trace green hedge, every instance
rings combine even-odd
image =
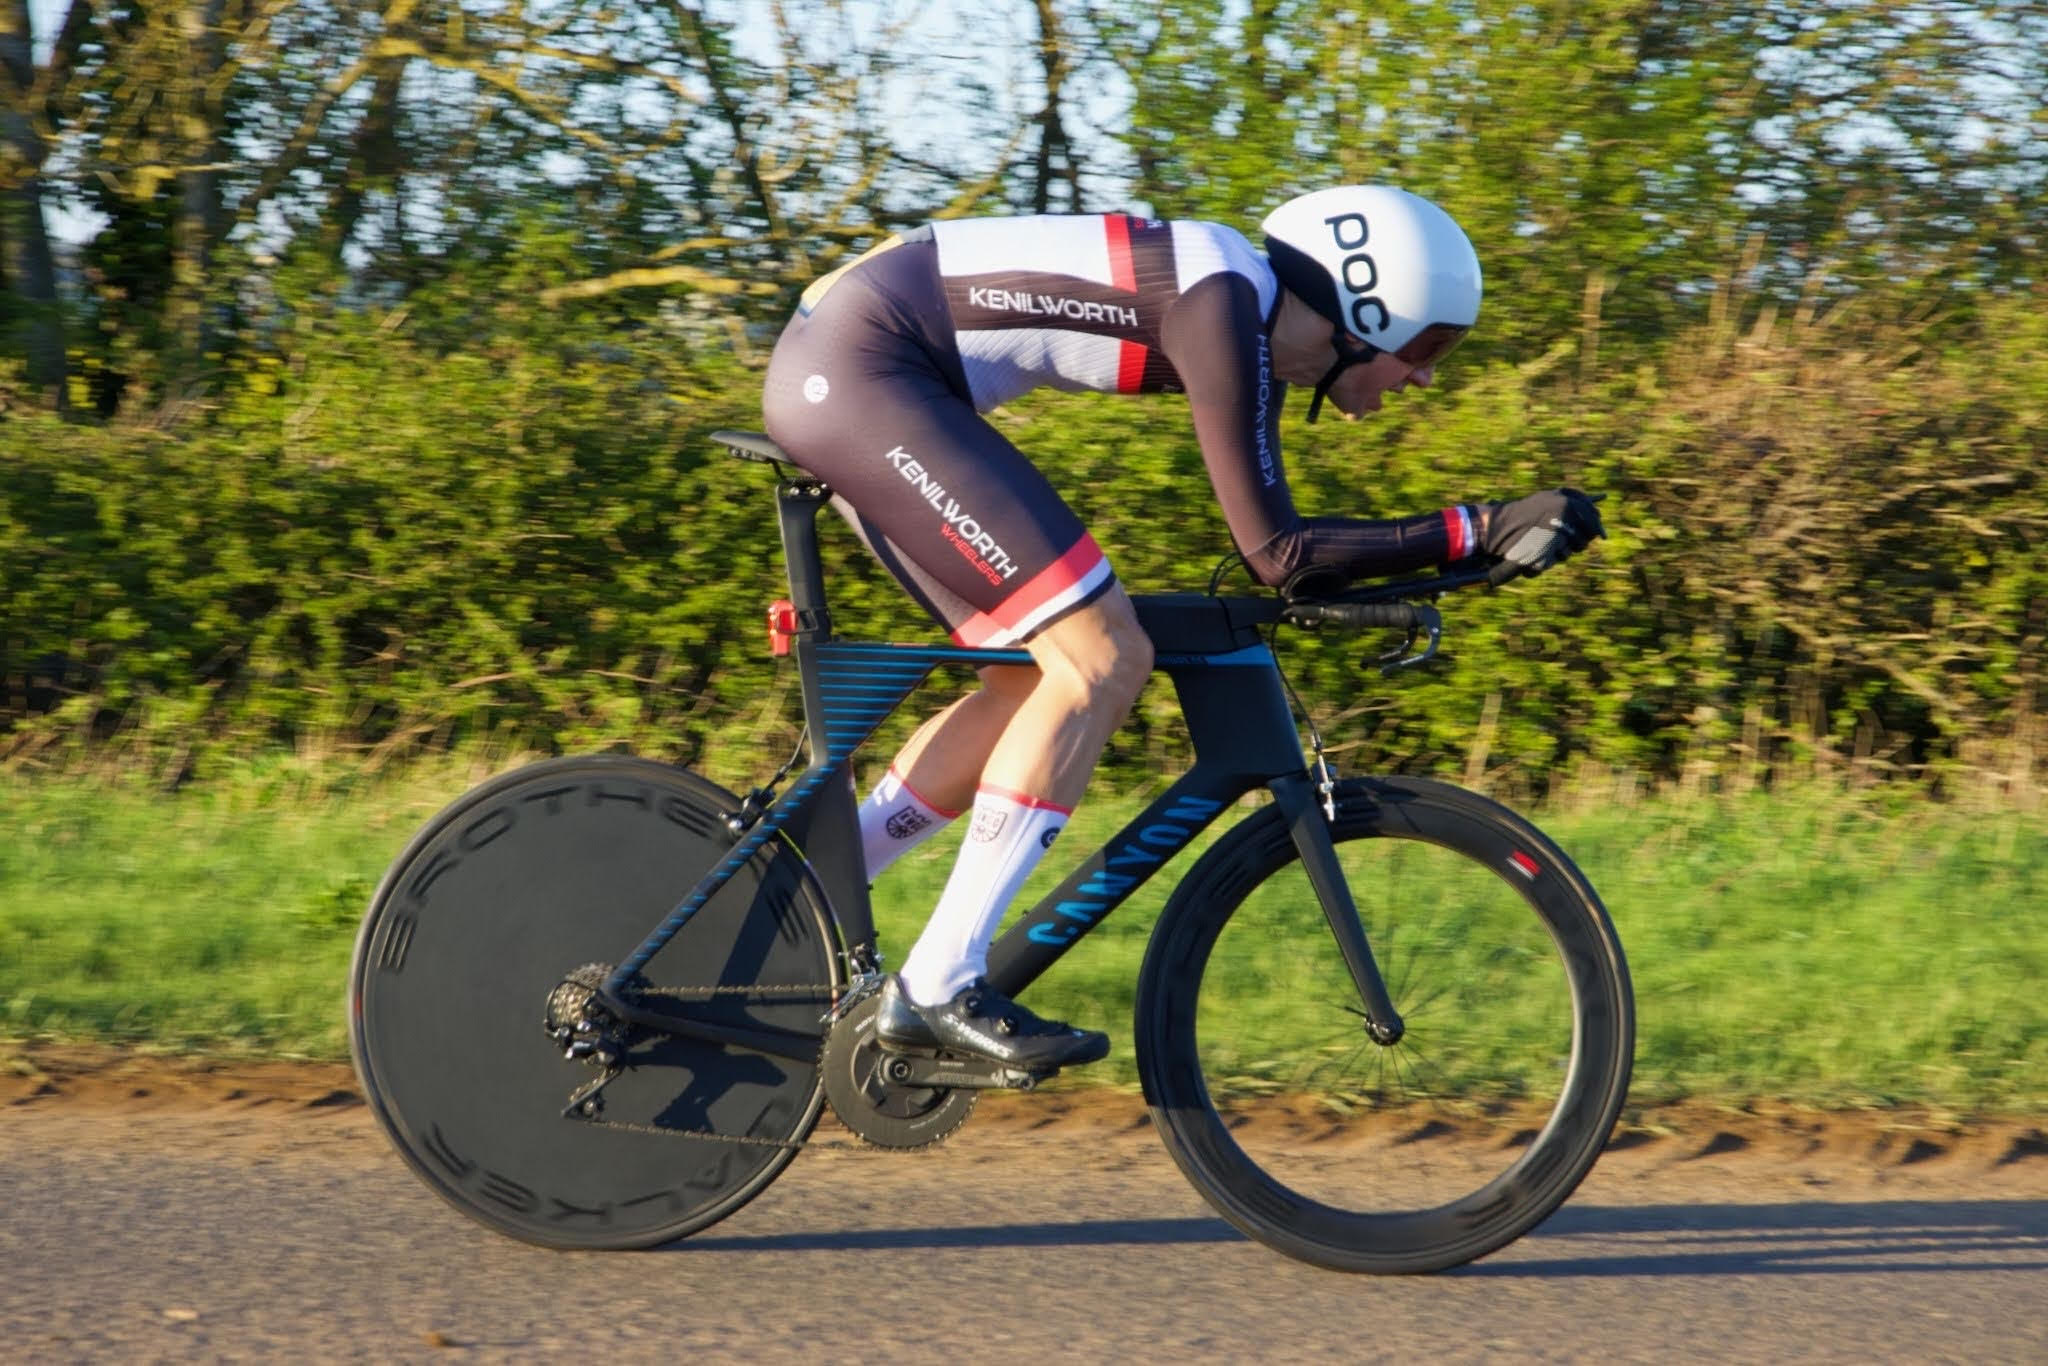
[[[765,770],[795,736],[788,687],[762,650],[761,608],[781,590],[767,475],[710,447],[710,429],[758,426],[759,354],[742,363],[712,334],[604,308],[539,309],[515,269],[485,294],[422,295],[397,314],[302,305],[204,401],[97,425],[0,416],[0,675],[4,675],[4,754],[57,765],[111,752],[184,776],[251,747],[375,755],[474,741],[544,749],[622,745],[687,758],[732,745]],[[2019,301],[1984,300],[1964,336],[1862,334],[1769,316],[1702,327],[1661,366],[1617,373],[1581,363],[1568,339],[1543,358],[1446,368],[1441,392],[1405,394],[1360,425],[1287,426],[1294,495],[1304,510],[1389,515],[1566,482],[1607,492],[1608,542],[1544,580],[1447,604],[1449,668],[1384,680],[1360,663],[1367,641],[1293,637],[1282,656],[1352,766],[1481,768],[1509,783],[1586,761],[1665,774],[1830,762],[2037,782],[2048,572],[2039,484],[2048,378],[2048,320]],[[1180,403],[1046,394],[993,418],[1053,473],[1135,591],[1199,588],[1229,547]],[[925,628],[834,524],[834,602],[847,626],[903,639]],[[1113,755],[1130,772],[1177,745],[1170,696],[1157,687]]]

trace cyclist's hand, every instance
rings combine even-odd
[[[1533,575],[1543,572],[1606,534],[1594,499],[1577,489],[1565,488],[1540,492],[1512,501],[1488,504],[1483,549],[1504,564],[1516,566],[1522,574]]]

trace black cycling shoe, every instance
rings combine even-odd
[[[898,976],[891,974],[882,988],[876,1018],[876,1038],[886,1049],[934,1049],[986,1059],[1038,1074],[1103,1058],[1108,1053],[1109,1039],[1105,1033],[1074,1028],[1064,1023],[1042,1019],[977,979],[947,1003],[923,1007],[911,1001]]]

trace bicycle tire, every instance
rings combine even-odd
[[[620,1077],[604,1090],[598,1123],[562,1115],[572,1093],[601,1075],[589,1064],[567,1061],[541,1025],[549,992],[579,966],[618,963],[733,846],[723,818],[740,804],[732,793],[684,769],[621,755],[548,759],[496,778],[460,797],[416,834],[383,877],[358,935],[350,976],[350,1042],[359,1079],[378,1121],[415,1174],[458,1210],[510,1236],[555,1248],[635,1248],[667,1243],[731,1215],[781,1173],[817,1120],[824,1098],[818,1065],[666,1034],[637,1038]],[[833,921],[806,863],[789,847],[772,841],[655,956],[643,975],[650,986],[700,991],[685,1008],[708,1021],[822,1034],[819,1022],[842,982]]]
[[[1600,1156],[1627,1092],[1634,1040],[1634,1001],[1623,951],[1608,915],[1580,870],[1529,822],[1480,795],[1424,778],[1352,779],[1338,784],[1332,835],[1407,1036],[1389,1049],[1366,1037],[1356,993],[1277,807],[1268,807],[1219,838],[1172,894],[1149,943],[1137,995],[1138,1070],[1156,1125],[1178,1166],[1215,1209],[1243,1232],[1287,1255],[1335,1270],[1388,1274],[1438,1271],[1492,1253],[1530,1231],[1567,1199]]]

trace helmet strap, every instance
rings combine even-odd
[[[1353,365],[1370,361],[1380,354],[1380,349],[1368,343],[1356,343],[1348,332],[1340,327],[1333,329],[1332,345],[1337,357],[1316,384],[1306,419],[1311,425],[1316,421],[1324,399],[1343,372]]]

